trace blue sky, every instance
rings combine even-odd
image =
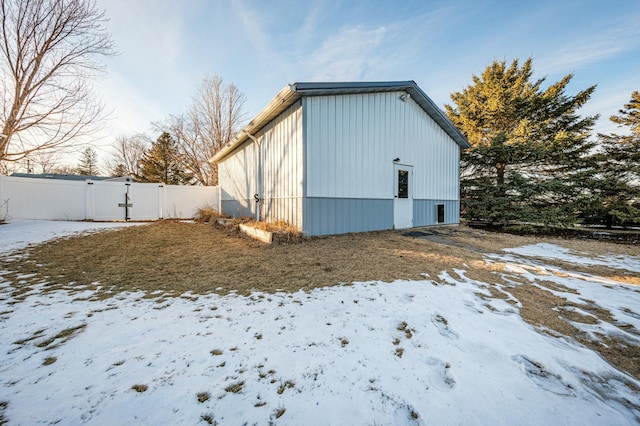
[[[507,1],[503,0],[441,1],[373,1],[135,0],[97,0],[110,20],[107,26],[116,43],[119,55],[107,61],[107,74],[95,87],[114,114],[103,143],[109,144],[116,135],[148,132],[155,138],[149,123],[186,111],[195,89],[204,74],[216,74],[237,85],[247,98],[246,111],[249,120],[286,84],[298,81],[351,81],[414,80],[441,107],[450,102],[449,93],[461,90],[492,61],[533,58],[536,78],[546,77],[549,84],[569,73],[576,74],[569,88],[569,95],[598,83],[596,92],[583,110],[583,114],[602,114],[595,130],[605,132],[616,131],[607,118],[629,101],[632,90],[640,90],[640,0],[567,0]]]

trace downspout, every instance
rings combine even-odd
[[[246,130],[243,132],[254,142],[255,142],[258,148],[258,167],[256,179],[256,184],[257,192],[254,196],[256,203],[256,221],[261,221],[261,216],[262,196],[263,190],[262,167],[262,158],[261,145],[258,139]]]

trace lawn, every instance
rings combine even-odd
[[[166,222],[79,234],[37,245],[44,235],[67,235],[69,230],[54,232],[59,223],[25,222],[0,226],[0,247],[9,247],[0,254],[0,327],[2,331],[0,416],[11,424],[51,423],[236,424],[449,424],[453,423],[532,424],[634,424],[640,421],[640,259],[637,246],[586,241],[531,238],[478,231],[464,227],[431,228],[408,232],[393,231],[308,239],[299,244],[267,246],[210,224]],[[22,243],[9,242],[12,229],[24,236]],[[80,230],[102,225],[78,224]]]

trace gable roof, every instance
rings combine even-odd
[[[461,148],[467,148],[471,146],[465,137],[436,105],[418,86],[414,80],[408,81],[356,82],[299,82],[287,85],[228,143],[213,157],[212,161],[219,161],[228,155],[232,150],[249,139],[249,135],[254,135],[263,127],[303,96],[337,95],[397,91],[405,91]]]

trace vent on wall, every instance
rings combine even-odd
[[[438,204],[436,205],[437,209],[437,223],[444,223],[445,221],[445,205],[443,204]]]

